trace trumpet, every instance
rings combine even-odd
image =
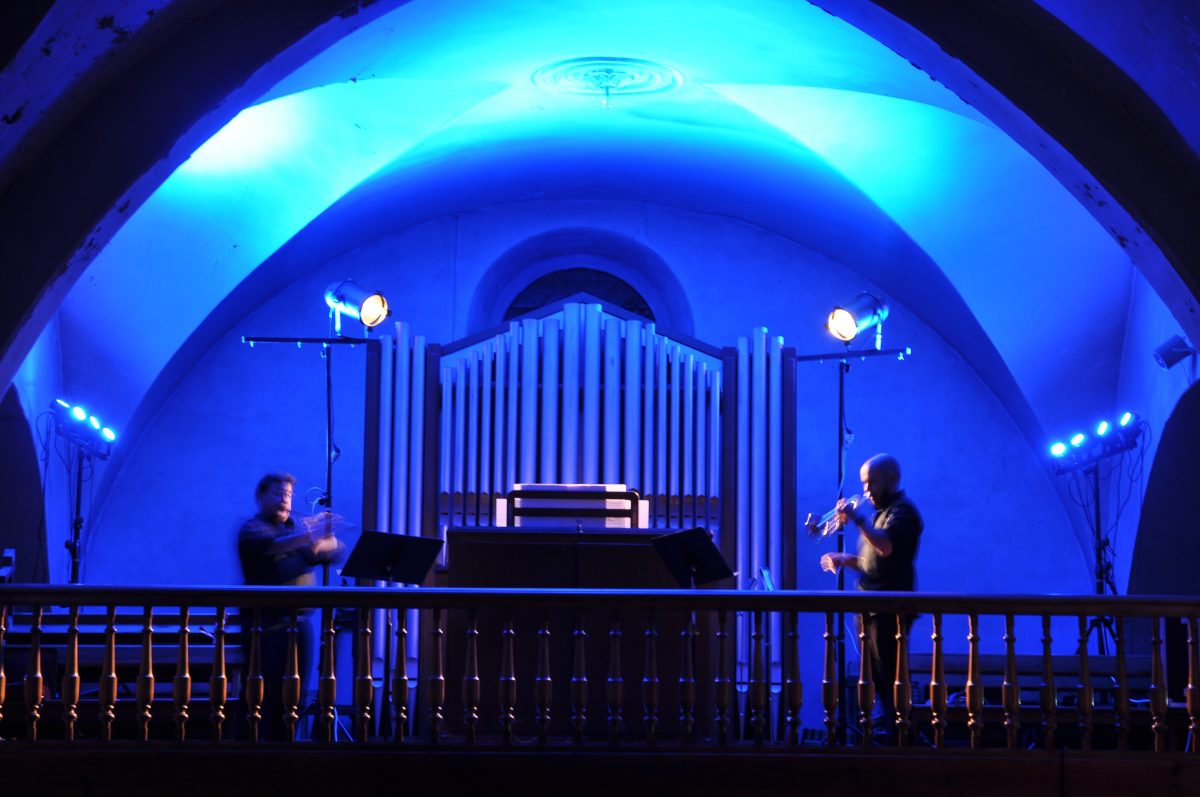
[[[857,495],[839,501],[837,505],[822,516],[818,517],[809,512],[804,524],[809,530],[810,536],[817,539],[823,539],[837,533],[845,527],[845,516],[839,517],[843,512],[845,506],[857,507],[859,503],[865,500],[862,496]]]

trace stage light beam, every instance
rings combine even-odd
[[[369,291],[359,286],[351,280],[344,280],[329,286],[325,293],[325,301],[335,316],[346,315],[360,321],[365,326],[369,328],[376,326],[384,321],[390,313],[386,299],[379,291]]]
[[[1070,442],[1071,446],[1078,448],[1085,442],[1087,438],[1085,434],[1081,433],[1077,433],[1070,438]]]
[[[848,343],[864,330],[870,327],[879,325],[887,318],[889,311],[887,305],[879,298],[867,293],[862,293],[852,302],[844,306],[835,306],[827,318],[826,328],[837,339]]]
[[[1059,441],[1051,445],[1050,450],[1051,455],[1056,458],[1060,458],[1064,456],[1067,450],[1067,446],[1063,442]]]
[[[1104,436],[1108,433],[1110,429],[1110,423],[1106,420],[1102,420],[1098,425],[1096,429],[1096,435],[1100,437]]]

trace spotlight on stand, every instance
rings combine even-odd
[[[334,318],[336,334],[341,335],[341,316],[346,315],[359,321],[364,327],[371,328],[383,322],[391,314],[385,297],[379,291],[369,291],[361,287],[351,280],[344,280],[329,286],[325,293],[325,302],[329,307]]]
[[[111,445],[116,439],[116,433],[109,427],[103,424],[97,416],[91,414],[81,406],[72,404],[62,399],[57,399],[49,405],[53,413],[58,433],[79,447],[83,454],[100,459],[107,459],[111,453]]]
[[[1155,349],[1153,353],[1154,358],[1158,365],[1165,369],[1169,369],[1188,357],[1195,357],[1198,351],[1189,345],[1185,339],[1177,335],[1167,340]]]
[[[888,315],[888,307],[881,299],[867,293],[861,293],[854,301],[843,306],[837,306],[829,313],[825,328],[837,339],[847,343],[853,340],[864,330],[873,326],[877,327],[877,340],[879,336],[879,328]]]
[[[1140,423],[1137,415],[1131,412],[1125,412],[1114,421],[1101,420],[1095,428],[1095,435],[1091,437],[1081,432],[1077,432],[1065,441],[1054,442],[1049,449],[1054,469],[1059,474],[1091,466],[1109,456],[1130,450],[1137,446],[1144,425]]]

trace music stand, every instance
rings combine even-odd
[[[411,536],[364,530],[341,571],[341,575],[359,579],[420,585],[425,579],[444,543],[442,539]]]
[[[655,537],[651,541],[658,554],[681,588],[694,588],[699,585],[732,577],[733,573],[715,544],[709,531],[700,527]]]

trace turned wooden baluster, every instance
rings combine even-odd
[[[1052,655],[1051,617],[1044,614],[1042,619],[1043,631],[1042,643],[1043,647],[1042,658],[1043,671],[1040,689],[1040,705],[1042,716],[1042,725],[1045,749],[1049,750],[1054,748],[1054,738],[1057,722],[1057,691],[1054,678]]]
[[[247,709],[247,718],[250,742],[258,742],[261,738],[263,717],[262,712],[265,695],[265,685],[262,667],[262,607],[255,607],[250,618],[243,617],[243,621],[250,620],[250,649],[248,653],[247,672],[244,691]]]
[[[374,693],[374,684],[372,676],[373,630],[374,611],[370,609],[360,609],[358,632],[356,637],[357,647],[356,675],[353,692],[356,738],[361,742],[367,742],[372,724],[372,708]]]
[[[1163,652],[1163,641],[1161,631],[1162,619],[1156,616],[1152,620],[1152,636],[1151,640],[1152,668],[1150,689],[1151,729],[1154,735],[1154,744],[1155,752],[1166,752],[1166,731],[1167,687],[1164,673]]]
[[[551,721],[552,703],[552,680],[550,662],[550,628],[548,619],[542,621],[537,632],[537,664],[534,682],[535,715],[538,728],[539,742],[544,743],[548,740]]]
[[[644,636],[645,645],[644,652],[644,672],[642,691],[644,711],[643,716],[646,733],[646,743],[652,746],[655,742],[659,710],[659,683],[657,663],[657,633],[654,610],[649,610],[647,617],[647,624]]]
[[[300,717],[301,689],[301,677],[299,669],[299,610],[295,607],[291,611],[287,634],[287,647],[285,655],[285,666],[280,686],[285,740],[289,742],[295,742]]]
[[[72,605],[70,613],[67,644],[61,689],[63,711],[64,739],[71,741],[75,740],[78,720],[78,705],[81,693],[81,677],[79,671],[79,634],[80,606]]]
[[[38,725],[41,715],[44,693],[44,681],[41,669],[41,640],[43,616],[43,606],[34,605],[30,631],[30,644],[27,673],[24,682],[25,701],[28,730],[28,739],[35,741],[38,737]]]
[[[139,671],[136,688],[136,696],[138,704],[138,713],[139,733],[142,741],[148,741],[153,704],[155,680],[153,669],[152,641],[153,637],[153,606],[145,606]]]
[[[837,641],[834,623],[834,613],[826,612],[825,630],[823,635],[825,646],[822,687],[822,700],[824,715],[824,723],[827,729],[826,746],[833,747],[837,740],[837,718],[839,699],[839,687],[837,672]]]
[[[336,740],[336,661],[335,652],[336,638],[335,615],[333,607],[323,607],[321,612],[322,630],[320,663],[318,675],[318,690],[317,695],[322,741],[329,743]]]
[[[189,717],[191,691],[190,660],[189,654],[190,632],[189,626],[190,614],[189,607],[183,606],[181,611],[177,653],[177,664],[173,682],[173,689],[174,719],[176,727],[176,738],[181,741],[186,740],[186,727]]]
[[[622,734],[623,717],[622,713],[623,695],[623,680],[621,666],[621,641],[622,633],[620,623],[614,615],[611,621],[609,633],[609,663],[606,690],[610,743],[614,745],[619,744]]]
[[[688,745],[693,741],[695,723],[696,687],[694,650],[696,631],[694,613],[689,611],[684,614],[684,626],[681,632],[681,654],[679,686],[680,719],[682,739],[683,744]]]
[[[393,714],[395,726],[395,739],[398,743],[405,741],[408,719],[408,706],[410,698],[410,684],[407,669],[407,610],[399,607],[396,611],[395,654],[392,688]]]
[[[1115,709],[1118,739],[1118,749],[1122,751],[1128,750],[1128,740],[1130,728],[1130,696],[1126,662],[1125,635],[1125,618],[1121,616],[1114,617],[1115,627],[1114,635],[1117,676],[1117,685],[1115,699]]]
[[[932,645],[932,668],[929,695],[931,711],[931,723],[934,747],[940,749],[944,746],[948,707],[948,690],[945,677],[944,662],[944,638],[942,632],[942,615],[936,612],[933,616]]]
[[[477,610],[470,609],[468,616],[466,639],[465,665],[462,686],[463,718],[467,742],[475,743],[479,718],[480,688],[480,680],[478,672],[478,655],[477,646],[479,634],[478,629]]]
[[[1004,638],[1006,653],[1004,678],[1002,686],[1002,700],[1004,711],[1004,723],[1006,730],[1006,747],[1010,750],[1018,749],[1020,720],[1020,692],[1017,673],[1016,642],[1014,631],[1014,616],[1008,613],[1005,617],[1005,629]]]
[[[586,648],[587,634],[582,622],[582,618],[577,614],[573,634],[573,668],[571,680],[572,722],[574,730],[575,742],[579,744],[583,743],[587,716],[587,706],[589,690],[586,663]]]
[[[875,700],[875,687],[872,670],[873,652],[867,638],[867,614],[863,613],[858,618],[860,662],[860,670],[857,694],[859,705],[859,719],[863,737],[863,748],[869,748],[873,746],[873,712]]]
[[[727,745],[729,738],[729,730],[731,722],[730,712],[732,701],[733,682],[730,674],[728,645],[727,614],[726,610],[720,610],[718,614],[717,643],[717,674],[715,680],[715,706],[719,745]]]
[[[0,722],[4,717],[3,710],[6,697],[7,680],[4,668],[4,664],[5,640],[7,632],[8,607],[4,605],[0,605]]]
[[[972,612],[968,617],[968,637],[969,649],[966,694],[968,717],[967,723],[970,736],[970,745],[972,749],[981,748],[983,723],[983,690],[978,629],[978,615]]]
[[[1078,617],[1079,639],[1079,672],[1080,678],[1077,688],[1077,701],[1078,723],[1080,731],[1081,749],[1085,751],[1090,750],[1093,725],[1094,695],[1091,681],[1089,656],[1087,648],[1088,636],[1088,618],[1085,614]],[[1103,633],[1103,628],[1097,627],[1097,634]]]
[[[118,687],[118,681],[116,671],[116,606],[108,605],[105,635],[105,647],[102,657],[102,670],[98,686],[100,733],[100,738],[105,741],[112,740],[112,726],[115,719],[115,709]]]
[[[1197,634],[1198,619],[1193,615],[1187,619],[1188,636],[1187,640],[1188,662],[1188,680],[1185,692],[1185,699],[1189,720],[1189,737],[1191,741],[1191,752],[1196,753],[1200,743],[1200,684],[1200,641]]]
[[[800,670],[800,654],[798,628],[798,612],[793,611],[788,613],[787,647],[786,652],[788,664],[784,684],[784,697],[786,709],[787,743],[797,747],[801,740],[801,711],[803,703],[803,694]]]
[[[764,657],[765,634],[763,629],[764,619],[764,612],[756,611],[753,616],[751,636],[751,667],[749,687],[750,721],[755,744],[761,745],[765,741],[768,712],[767,688]]]
[[[226,660],[227,611],[225,606],[217,606],[213,639],[213,657],[209,688],[210,714],[213,741],[222,741],[228,696],[228,682]]]
[[[428,680],[428,695],[431,718],[430,733],[430,742],[435,745],[439,743],[444,721],[444,706],[446,695],[446,683],[444,669],[444,642],[445,630],[443,624],[443,609],[437,608],[432,611],[432,651],[431,674]]]
[[[893,697],[896,715],[895,719],[897,734],[897,743],[900,748],[908,746],[911,724],[912,690],[908,659],[909,643],[908,625],[906,615],[900,614],[897,618],[897,672],[895,677]]]
[[[513,740],[513,730],[517,692],[517,683],[515,665],[513,616],[510,608],[507,615],[504,628],[502,632],[501,669],[499,681],[500,722],[504,744],[510,744]]]

